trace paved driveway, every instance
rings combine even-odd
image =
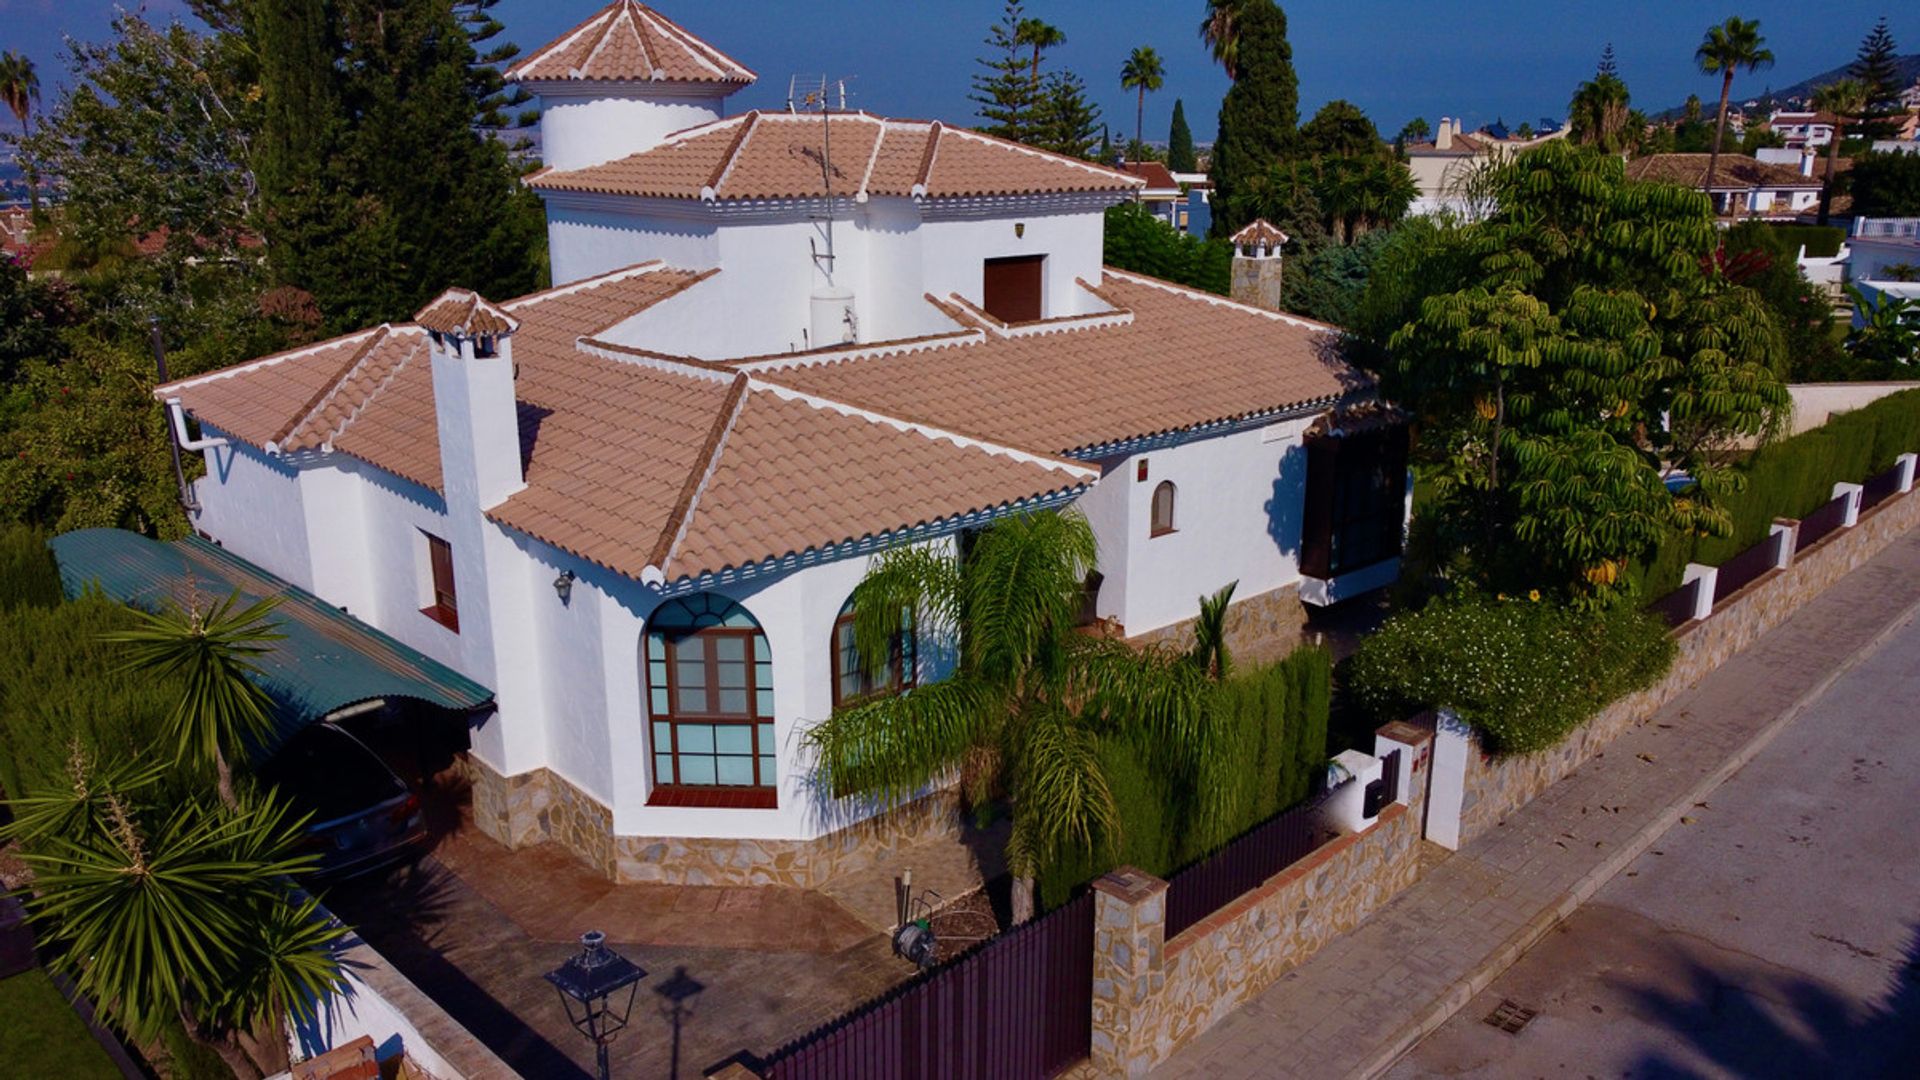
[[[1391,1071],[1388,1076],[1784,1077],[1920,1075],[1920,725],[1920,622],[1915,622],[1833,687],[1758,757]],[[1538,1013],[1515,1035],[1484,1022],[1505,1000]]]

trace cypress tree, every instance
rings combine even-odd
[[[1173,110],[1168,140],[1167,166],[1171,172],[1193,172],[1198,168],[1191,130],[1184,113],[1183,102],[1177,98]]]
[[[1211,173],[1215,188],[1212,236],[1227,237],[1246,223],[1236,204],[1292,145],[1298,122],[1298,92],[1284,12],[1269,0],[1249,0],[1238,13],[1237,78],[1223,101],[1219,115],[1219,133],[1214,146]]]
[[[1899,98],[1903,89],[1899,79],[1897,47],[1884,15],[1863,40],[1854,62],[1849,66],[1848,74],[1867,88],[1867,108],[1855,132],[1869,140],[1892,137],[1905,110]]]
[[[314,292],[317,278],[327,276],[326,260],[332,250],[351,235],[351,216],[334,169],[343,135],[336,56],[341,43],[329,0],[251,0],[241,19],[258,60],[263,122],[256,146],[255,171],[262,209],[260,224],[270,268],[278,281]]]

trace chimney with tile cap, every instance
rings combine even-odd
[[[1454,122],[1451,118],[1443,116],[1440,120],[1435,136],[1435,148],[1439,150],[1452,149],[1452,126]]]
[[[470,290],[451,289],[427,305],[414,319],[432,336],[432,378],[443,484],[449,503],[470,501],[482,510],[490,509],[524,487],[511,339],[519,324],[513,317]]]

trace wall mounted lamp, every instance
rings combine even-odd
[[[554,579],[553,586],[560,601],[564,605],[569,603],[572,588],[577,575],[570,569],[562,572]]]

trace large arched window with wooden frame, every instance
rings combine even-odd
[[[764,632],[743,606],[711,593],[667,601],[650,617],[645,644],[654,786],[649,801],[653,805],[769,807],[776,805],[776,760],[771,655]]]
[[[901,629],[893,640],[885,667],[877,672],[869,672],[862,663],[855,639],[853,601],[851,596],[839,612],[833,627],[832,654],[833,701],[835,709],[854,705],[883,694],[898,693],[915,685],[917,668],[917,641],[911,611],[903,612]]]
[[[1171,480],[1163,480],[1155,488],[1152,496],[1151,513],[1150,536],[1155,537],[1175,532],[1175,511],[1176,487]]]

